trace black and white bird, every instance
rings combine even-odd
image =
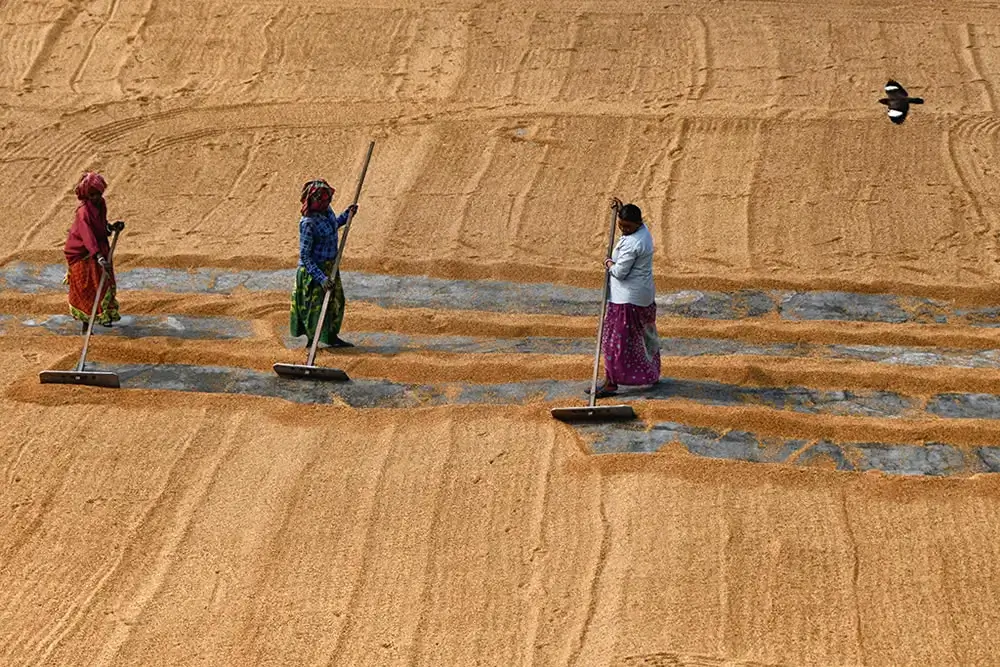
[[[895,124],[900,124],[904,122],[907,116],[910,104],[924,104],[923,98],[915,97],[909,97],[905,88],[895,80],[890,79],[885,85],[884,88],[887,97],[880,99],[879,103],[883,104],[888,106],[888,115],[891,121]]]

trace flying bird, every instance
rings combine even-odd
[[[907,116],[910,104],[924,104],[923,98],[915,97],[909,97],[904,87],[894,80],[891,79],[885,84],[884,89],[887,97],[880,99],[879,103],[887,105],[889,118],[895,124],[900,124],[904,122]]]

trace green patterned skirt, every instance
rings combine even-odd
[[[321,283],[316,281],[303,266],[298,266],[295,288],[292,294],[290,318],[290,332],[293,337],[306,335],[308,339],[307,344],[311,345],[316,331],[325,292]],[[320,329],[320,342],[330,345],[340,332],[345,310],[345,298],[339,270],[334,280],[335,284],[327,311],[325,321]],[[330,261],[322,265],[323,272],[327,274],[334,264]]]
[[[96,261],[88,256],[69,264],[64,283],[69,286],[69,309],[72,316],[82,322],[89,322],[91,313],[103,271]],[[116,298],[117,293],[115,276],[113,270],[105,280],[94,323],[108,326],[121,319],[118,302]]]

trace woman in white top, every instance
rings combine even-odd
[[[652,385],[659,381],[661,367],[659,338],[656,329],[655,289],[652,270],[654,247],[650,232],[643,222],[640,208],[633,204],[623,205],[616,197],[613,204],[618,210],[618,226],[622,234],[610,258],[604,262],[610,278],[610,294],[602,341],[602,349],[605,361],[605,383],[598,389],[597,398],[614,395],[619,385]]]

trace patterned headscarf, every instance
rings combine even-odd
[[[102,194],[105,190],[107,185],[105,179],[99,174],[95,172],[86,172],[82,177],[75,189],[76,195],[80,200],[84,200],[89,199],[94,192]]]
[[[302,203],[301,214],[306,215],[312,212],[323,212],[329,207],[333,194],[333,188],[324,180],[320,179],[307,182],[303,187],[300,199]]]

